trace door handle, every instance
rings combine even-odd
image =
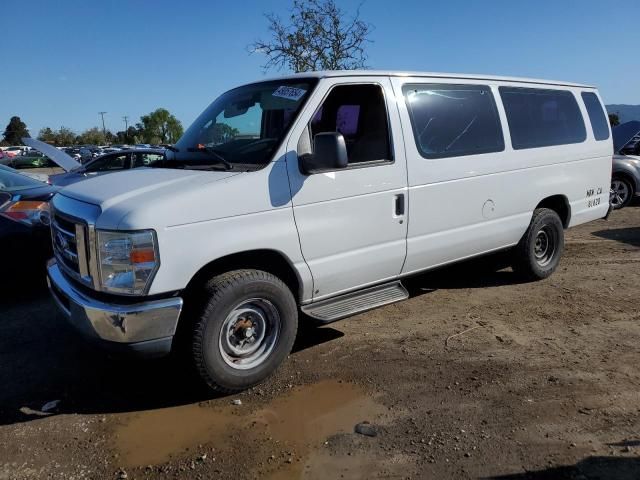
[[[398,194],[396,195],[395,196],[395,216],[404,216],[405,212],[405,195],[403,194]]]

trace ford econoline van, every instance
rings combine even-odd
[[[329,322],[409,297],[401,281],[407,276],[498,250],[510,250],[514,270],[529,280],[548,278],[557,267],[563,251],[564,229],[603,217],[608,213],[613,150],[609,125],[596,87],[563,82],[467,75],[362,71],[340,71],[299,74],[240,86],[218,97],[152,168],[130,170],[77,183],[62,190],[52,201],[52,236],[55,255],[47,269],[52,295],[66,316],[86,336],[106,346],[154,356],[182,350],[210,388],[229,393],[253,386],[271,374],[290,352],[300,318]]]

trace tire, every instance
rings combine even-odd
[[[237,270],[214,277],[204,287],[203,307],[193,327],[191,347],[194,364],[202,380],[213,390],[223,393],[232,393],[249,388],[263,381],[275,371],[290,352],[296,337],[298,318],[297,302],[289,289],[280,279],[269,273],[255,270]]]
[[[527,280],[539,280],[549,277],[556,269],[560,261],[564,247],[564,228],[558,215],[553,209],[541,208],[534,211],[529,227],[514,250],[514,258],[513,267],[514,271]]]
[[[611,195],[610,202],[613,206],[614,210],[620,209],[628,205],[633,198],[635,192],[631,181],[625,177],[617,175],[613,175],[611,182]]]

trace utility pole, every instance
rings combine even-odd
[[[106,131],[104,119],[104,114],[109,113],[105,111],[101,112],[97,112],[101,115],[102,118],[103,134],[105,138],[105,142],[106,140]]]
[[[125,130],[124,134],[125,142],[129,143],[128,142],[128,116],[123,116],[122,118],[125,124]]]

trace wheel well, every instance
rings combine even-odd
[[[535,208],[547,208],[552,210],[556,212],[560,218],[564,227],[564,228],[568,228],[571,216],[571,208],[567,199],[564,195],[556,195],[545,198]]]
[[[301,297],[301,283],[296,272],[285,256],[278,251],[266,250],[256,250],[237,253],[216,259],[203,267],[198,271],[190,281],[186,289],[188,291],[197,286],[201,285],[212,277],[230,271],[240,269],[252,269],[265,271],[270,273],[281,279],[288,287],[298,301]]]

